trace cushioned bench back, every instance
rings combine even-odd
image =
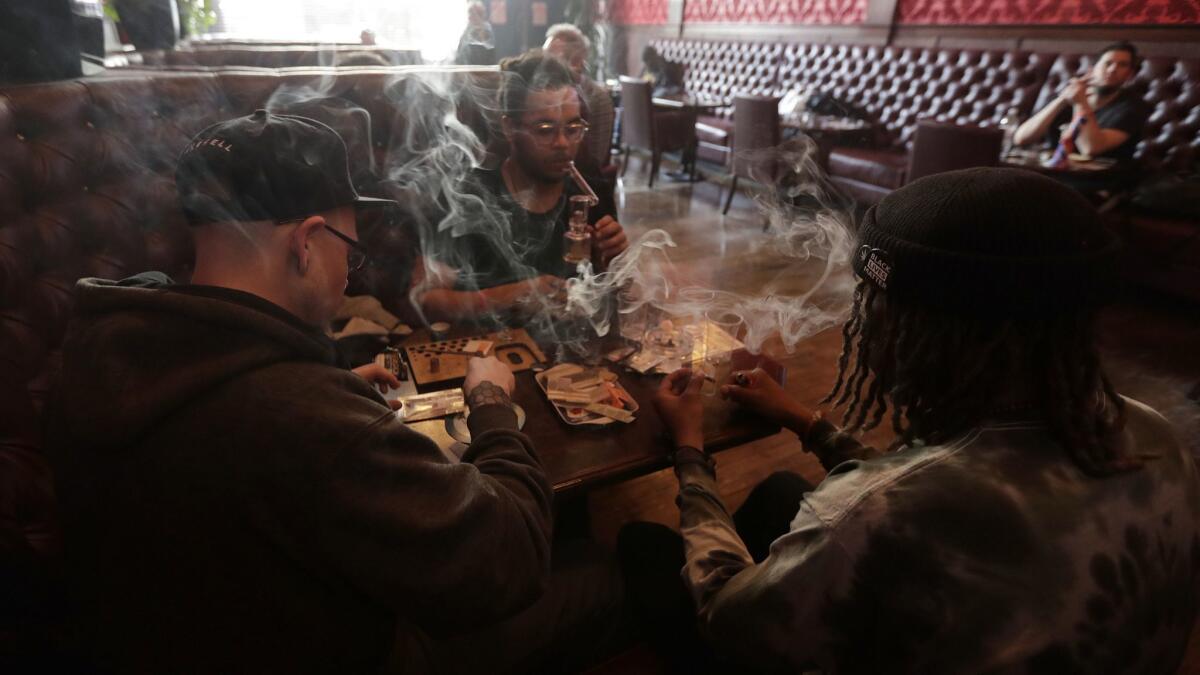
[[[780,95],[796,90],[827,93],[866,112],[869,118],[881,124],[894,146],[909,146],[918,121],[924,119],[962,124],[996,124],[1011,106],[1028,115],[1049,65],[1047,57],[1029,52],[879,47],[862,45],[789,45],[784,51],[779,87]]]
[[[650,42],[666,60],[684,64],[685,85],[688,92],[707,95],[726,101],[728,105],[717,108],[715,115],[725,118],[732,118],[733,98],[738,95],[775,95],[784,46],[778,43],[684,40],[661,39]]]
[[[919,119],[966,124],[996,124],[1011,106],[1028,115],[1052,61],[1044,55],[1019,51],[902,48],[843,44],[807,44],[661,39],[649,42],[667,59],[685,64],[685,81],[688,91],[720,98],[731,104],[717,110],[718,117],[731,117],[733,97],[740,94],[783,96],[795,90],[829,94],[866,112],[870,118],[879,123],[894,146],[909,146]]]

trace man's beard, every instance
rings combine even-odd
[[[513,157],[520,168],[528,177],[542,184],[550,185],[562,182],[565,176],[563,175],[551,175],[546,173],[541,164],[521,149],[517,149],[517,151],[513,153]]]
[[[1119,88],[1118,86],[1110,85],[1099,85],[1095,87],[1095,92],[1101,97],[1106,97],[1116,92]]]

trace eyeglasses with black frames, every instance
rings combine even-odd
[[[347,244],[348,249],[347,260],[348,272],[353,272],[359,270],[364,266],[367,259],[367,255],[358,241],[340,232],[324,223],[323,228]],[[299,218],[277,221],[278,225],[297,223],[302,222],[308,218]]]

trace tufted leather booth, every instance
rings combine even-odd
[[[861,167],[865,172],[852,177],[883,180],[884,190],[896,187],[888,182],[903,174],[904,156],[920,119],[979,125],[996,124],[1010,106],[1028,113],[1050,67],[1051,58],[1030,52],[884,47],[863,45],[752,43],[662,39],[650,42],[666,59],[686,64],[685,82],[689,91],[706,94],[731,103],[711,116],[701,116],[697,128],[701,158],[725,163],[730,142],[733,97],[740,94],[782,96],[791,91],[824,92],[863,110],[881,127],[880,152],[862,152],[845,163],[850,167]]]
[[[1046,56],[1027,52],[832,45],[798,45],[787,51],[780,85],[784,91],[803,90],[828,93],[864,111],[877,124],[881,135],[874,148],[837,148],[830,153],[828,168],[832,181],[854,197],[873,202],[906,182],[906,167],[918,121],[926,120],[976,126],[995,125],[1010,106],[1027,115],[1051,62]]]
[[[456,106],[460,118],[485,138],[492,123],[479,108],[472,108],[471,95],[493,97],[498,79],[494,69],[412,67],[386,69],[131,73],[0,89],[0,583],[11,583],[11,560],[52,559],[58,548],[50,477],[40,454],[40,413],[60,361],[58,351],[72,305],[74,282],[85,275],[117,279],[149,269],[164,271],[177,280],[189,280],[193,261],[191,234],[178,206],[173,179],[176,157],[194,134],[216,121],[247,114],[260,107],[283,110],[305,96],[339,101],[350,114],[329,121],[349,138],[353,175],[362,175],[363,163],[385,168],[404,160],[420,143],[423,124],[410,124],[407,111],[416,102],[429,109],[432,91],[425,82],[430,75],[448,82],[455,96],[445,98],[447,110]],[[400,259],[409,254],[410,241],[394,233],[403,228],[382,228],[363,243],[373,247],[373,258]],[[395,292],[388,304],[399,305],[404,287],[368,288],[386,298],[385,289]],[[0,660],[13,636],[6,635],[7,621],[0,621]],[[378,182],[378,192],[403,188]]]

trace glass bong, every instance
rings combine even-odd
[[[563,257],[566,262],[574,265],[591,259],[592,235],[589,229],[588,217],[590,207],[597,205],[600,200],[572,162],[567,163],[570,176],[584,194],[571,196],[568,201],[569,216],[567,229],[564,233],[563,248]]]

